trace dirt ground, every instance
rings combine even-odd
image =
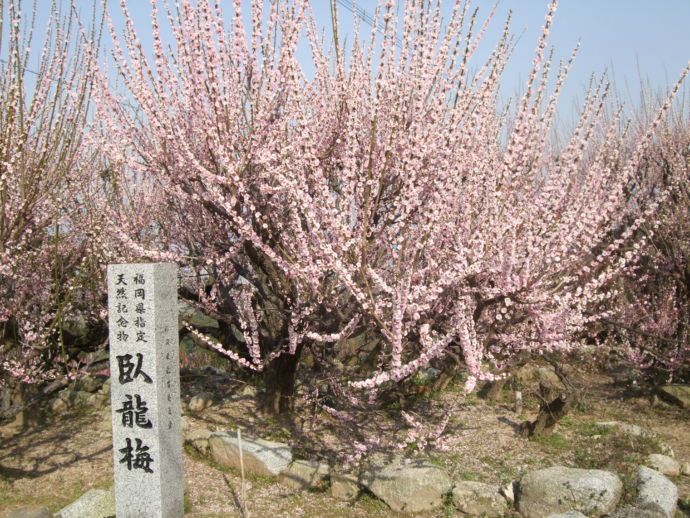
[[[690,412],[657,401],[646,392],[615,384],[613,378],[605,374],[577,372],[573,378],[582,397],[576,407],[558,424],[555,433],[547,439],[528,440],[518,435],[519,422],[536,416],[537,400],[526,389],[523,414],[517,414],[512,407],[513,393],[506,389],[497,403],[474,395],[465,397],[457,384],[441,394],[431,394],[409,402],[408,414],[423,422],[431,415],[440,416],[448,409],[454,409],[444,435],[446,452],[433,447],[422,453],[447,470],[454,480],[473,480],[500,485],[519,479],[525,472],[554,465],[615,470],[623,480],[626,490],[624,500],[633,497],[634,473],[643,456],[670,446],[680,462],[690,462]],[[27,505],[39,505],[57,511],[91,488],[108,488],[112,483],[112,447],[109,427],[110,407],[99,410],[86,409],[47,417],[41,424],[23,429],[11,425],[0,429],[0,515]],[[290,443],[297,457],[324,460],[338,468],[366,437],[380,437],[379,449],[406,437],[408,429],[397,408],[368,415],[346,425],[304,402],[296,419],[280,422],[257,415],[252,394],[242,395],[243,384],[222,376],[201,376],[183,381],[183,400],[206,389],[214,393],[218,403],[198,414],[183,418],[188,429],[235,430],[240,427],[245,436],[259,436]],[[246,507],[250,517],[391,517],[397,515],[370,494],[363,493],[353,504],[331,498],[328,489],[298,492],[261,477],[248,477]],[[221,468],[186,445],[184,461],[186,516],[193,518],[242,516],[239,503],[241,479],[238,472]],[[655,439],[640,439],[596,427],[595,422],[612,420],[639,425],[656,433]],[[683,503],[676,517],[690,516],[690,476],[673,477]],[[437,511],[419,515],[425,517],[461,516],[449,505]],[[405,453],[414,454],[414,448],[408,447]]]

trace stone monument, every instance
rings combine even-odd
[[[183,518],[182,438],[181,433],[177,291],[177,265],[169,263],[117,264],[108,266],[108,295],[111,389],[116,514],[118,518]]]

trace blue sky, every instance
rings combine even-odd
[[[654,91],[663,92],[673,84],[690,58],[690,0],[661,0],[654,2],[647,0],[562,0],[559,5],[549,43],[556,48],[556,57],[567,58],[579,38],[581,49],[559,103],[559,111],[564,120],[569,120],[591,74],[600,74],[606,71],[625,102],[634,105],[638,102],[641,80],[647,82]],[[509,9],[513,12],[512,31],[521,38],[504,76],[502,89],[504,96],[513,96],[524,85],[544,18],[547,4],[547,0],[500,0],[495,18],[474,61],[478,67],[482,62],[482,58],[496,43]],[[150,0],[126,0],[145,45],[148,41]],[[329,32],[331,26],[329,0],[311,0],[318,24]],[[339,6],[341,35],[351,34],[354,16],[345,9]],[[495,5],[495,0],[474,0],[471,5],[479,8],[479,17],[482,21]],[[376,0],[356,0],[356,5],[373,16]],[[117,0],[107,0],[117,26],[122,23]],[[74,0],[83,15],[90,13],[92,0]],[[442,10],[447,19],[452,7],[453,0],[441,0]],[[38,0],[39,10],[48,6],[51,0]],[[308,63],[309,57],[305,49],[302,62]],[[223,5],[229,6],[232,2],[224,0]]]

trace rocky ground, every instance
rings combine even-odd
[[[437,478],[447,494],[455,485],[454,497],[443,498],[435,509],[418,512],[419,517],[461,516],[466,495],[488,490],[496,493],[496,508],[485,509],[486,514],[519,516],[504,496],[514,481],[523,481],[523,488],[545,468],[560,466],[559,470],[544,472],[549,480],[580,475],[565,468],[606,470],[620,479],[619,510],[637,502],[639,466],[645,464],[672,473],[690,460],[690,411],[661,401],[646,391],[620,381],[618,376],[579,370],[572,376],[581,395],[579,402],[557,426],[554,434],[545,439],[529,440],[519,436],[519,423],[536,415],[535,383],[547,371],[535,365],[523,380],[524,408],[519,414],[514,409],[514,394],[506,388],[495,402],[473,394],[466,398],[457,384],[441,394],[427,393],[403,402],[406,413],[421,424],[449,409],[453,410],[441,445],[433,444],[422,453],[416,452],[417,443],[396,451],[388,446],[403,442],[411,428],[396,408],[362,417],[348,425],[302,401],[297,419],[278,421],[257,415],[255,389],[212,369],[183,373],[185,455],[186,517],[386,517],[398,516],[396,501],[374,482],[380,472],[399,473],[419,468],[413,480]],[[34,504],[55,513],[92,488],[105,489],[112,485],[112,451],[108,389],[99,384],[73,387],[49,403],[43,414],[0,429],[0,516]],[[209,435],[234,437],[238,426],[248,443],[259,438],[289,445],[293,458],[322,463],[314,465],[313,487],[301,489],[282,478],[248,473],[242,492],[242,477],[218,451]],[[369,484],[360,476],[353,495],[350,471],[356,483],[358,463],[344,464],[372,437],[379,438],[378,444],[368,443],[369,449],[380,450],[369,469]],[[670,474],[666,476],[678,490],[676,517],[690,516],[690,475]],[[668,467],[661,465],[669,455],[675,457],[677,465]],[[538,516],[538,512],[521,509],[523,516]],[[592,507],[588,516],[603,514]],[[473,514],[480,512],[466,506],[464,510]],[[604,426],[601,422],[615,422],[620,424]]]

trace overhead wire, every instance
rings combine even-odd
[[[369,13],[358,5],[354,0],[336,0],[336,3],[341,6],[348,10],[352,15],[359,17],[363,21],[373,28],[380,32],[382,31],[379,27],[375,27],[375,21]],[[402,47],[402,42],[399,36],[396,34],[394,37],[396,42],[396,46],[400,48]]]

